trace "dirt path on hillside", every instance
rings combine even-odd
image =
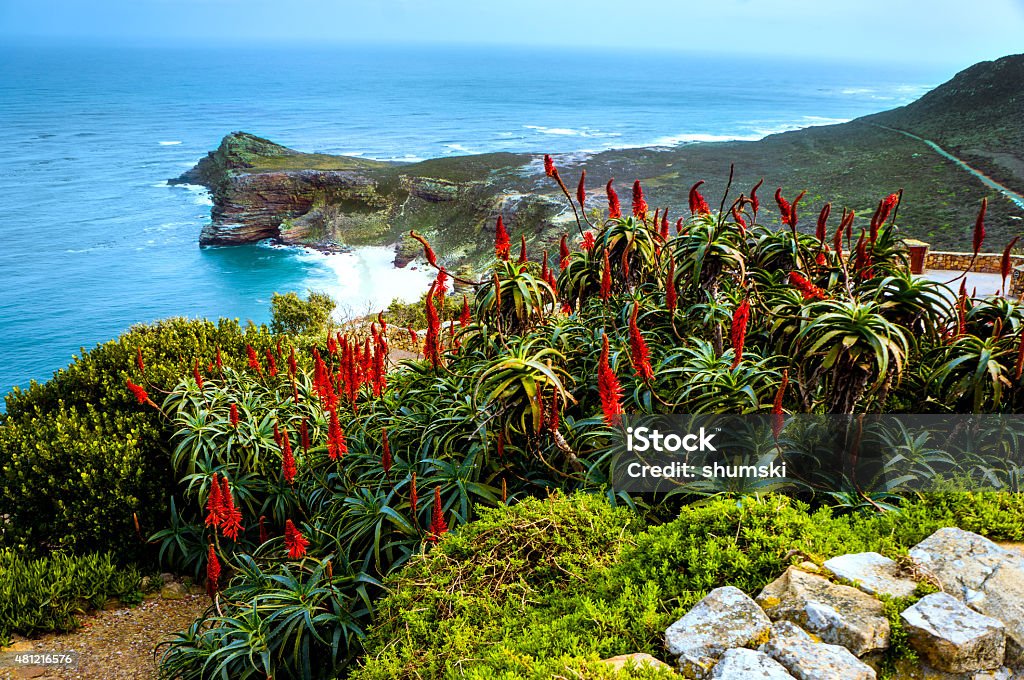
[[[0,669],[0,680],[18,680],[28,678],[43,680],[154,680],[158,677],[154,647],[175,631],[184,629],[207,608],[210,600],[204,595],[186,595],[182,600],[150,599],[135,607],[103,611],[81,618],[82,627],[75,632],[62,634],[49,634],[36,639],[19,641],[5,651],[36,653],[64,653],[72,651],[79,653],[77,665],[73,667],[46,667],[32,666]]]

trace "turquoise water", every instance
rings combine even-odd
[[[755,139],[780,130],[839,121],[903,104],[953,74],[896,67],[725,60],[678,54],[444,49],[319,49],[205,50],[0,47],[0,273],[0,391],[46,378],[80,350],[117,335],[132,324],[177,315],[267,320],[271,293],[318,288],[336,292],[356,308],[367,305],[387,273],[378,252],[356,262],[264,246],[200,249],[196,240],[210,208],[207,196],[194,188],[167,186],[165,180],[184,171],[232,130],[246,130],[302,150],[356,154],[385,159],[409,159],[497,150],[563,152],[729,138]]]

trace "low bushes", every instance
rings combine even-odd
[[[999,539],[1018,540],[1024,535],[1024,496],[1016,494],[948,492],[906,502],[900,513],[835,515],[827,508],[811,512],[806,505],[782,496],[743,499],[720,498],[683,508],[677,520],[644,529],[636,517],[621,509],[611,509],[601,497],[580,495],[543,501],[529,500],[512,507],[484,511],[481,519],[465,526],[385,583],[391,593],[377,603],[373,627],[366,641],[366,659],[353,676],[359,680],[450,677],[501,678],[599,677],[598,659],[640,651],[662,656],[663,631],[713,588],[732,584],[753,595],[791,564],[806,559],[819,562],[838,554],[871,550],[898,555],[940,527],[954,525]]]
[[[6,548],[0,552],[0,645],[9,644],[12,633],[27,635],[43,632],[72,630],[78,626],[76,615],[90,608],[100,608],[109,598],[117,598],[126,603],[141,602],[141,576],[134,568],[119,568],[109,554],[97,554],[82,556],[57,555],[41,559],[27,559]]]

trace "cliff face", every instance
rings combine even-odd
[[[787,196],[808,190],[801,214],[811,216],[827,201],[858,211],[858,225],[869,218],[879,198],[902,187],[905,191],[899,219],[905,232],[941,248],[958,248],[969,242],[975,212],[982,197],[989,197],[989,243],[1006,241],[1020,230],[1024,216],[1019,208],[923,143],[888,128],[905,130],[934,141],[1013,187],[1024,189],[1024,55],[973,66],[909,106],[839,125],[813,128],[771,136],[757,142],[691,144],[678,147],[607,151],[584,159],[555,158],[565,181],[574,187],[580,166],[588,170],[590,205],[603,210],[603,184],[614,176],[625,200],[632,179],[641,179],[651,207],[669,206],[677,219],[691,183],[705,179],[704,193],[716,207],[727,184],[731,163],[736,169],[730,200],[764,176],[766,199],[780,185]],[[419,251],[405,236],[411,228],[426,234],[449,264],[474,263],[490,256],[495,217],[503,215],[514,235],[525,234],[532,250],[555,249],[561,232],[576,231],[571,210],[555,184],[544,175],[539,156],[522,154],[483,154],[400,164],[340,156],[301,153],[247,133],[237,132],[226,136],[219,147],[176,181],[206,185],[213,194],[212,220],[200,236],[203,245],[229,245],[271,239],[330,250],[352,245],[396,244],[396,264],[403,266]],[[771,223],[771,199],[763,201],[767,222]],[[804,228],[813,227],[813,219],[805,218]]]

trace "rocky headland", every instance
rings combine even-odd
[[[909,105],[837,125],[815,127],[769,136],[757,142],[696,143],[673,147],[626,149],[555,158],[564,179],[574,188],[581,169],[587,169],[588,208],[598,217],[604,210],[603,184],[613,177],[625,201],[631,181],[640,178],[652,208],[666,206],[678,213],[693,182],[707,180],[702,192],[716,205],[726,189],[732,164],[735,174],[730,196],[738,195],[764,176],[763,203],[768,224],[774,221],[770,196],[779,185],[787,196],[806,190],[802,215],[813,215],[826,202],[854,209],[866,224],[879,198],[902,187],[905,194],[898,221],[906,235],[929,242],[934,249],[961,249],[969,244],[977,207],[982,197],[989,197],[988,243],[1002,245],[1024,228],[1024,208],[970,170],[936,151],[931,142],[1014,194],[1024,194],[1024,54],[974,65]],[[233,245],[269,239],[331,251],[349,246],[395,244],[397,266],[405,266],[419,251],[405,236],[411,228],[424,233],[451,264],[475,263],[489,256],[494,218],[501,213],[515,235],[525,234],[532,249],[554,248],[560,235],[574,225],[573,214],[557,186],[544,175],[540,155],[500,153],[443,158],[414,163],[392,163],[342,156],[298,152],[245,132],[233,132],[193,168],[172,182],[200,184],[211,190],[214,207],[200,238],[203,245]],[[804,218],[803,228],[813,228],[813,219]]]

